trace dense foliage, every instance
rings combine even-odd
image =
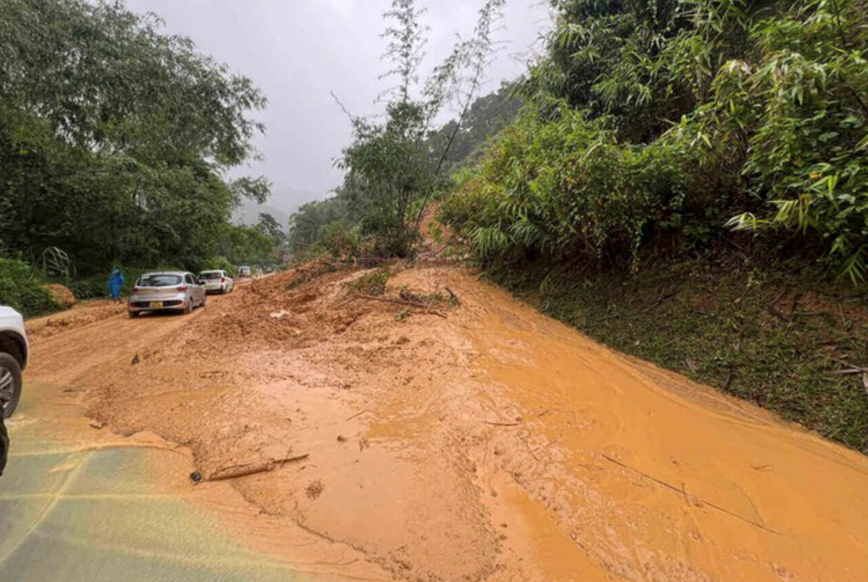
[[[791,2],[728,0],[553,0],[557,18],[544,60],[533,68],[524,89],[531,102],[517,124],[505,131],[476,171],[443,209],[446,221],[469,238],[483,259],[544,255],[556,259],[580,256],[603,260],[606,264],[639,266],[642,256],[662,249],[695,250],[727,236],[733,228],[769,232],[769,237],[783,242],[798,237],[804,249],[822,249],[834,271],[859,282],[868,271],[868,71],[868,4],[862,0],[806,0]]]
[[[265,99],[246,77],[235,75],[196,50],[190,39],[162,34],[158,17],[133,14],[119,2],[72,0],[4,0],[0,5],[0,234],[4,252],[36,259],[50,246],[66,250],[81,272],[102,271],[113,263],[152,265],[167,262],[195,269],[217,254],[257,252],[258,239],[231,226],[229,217],[242,196],[265,199],[269,184],[263,179],[226,180],[226,171],[255,156],[250,140],[262,128],[250,115],[265,106]]]
[[[0,258],[0,305],[7,305],[17,310],[27,317],[57,311],[60,307],[56,302],[50,291],[43,286],[44,282],[37,273],[24,261]]]

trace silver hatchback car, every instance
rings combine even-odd
[[[207,299],[205,288],[196,276],[188,272],[156,272],[143,275],[132,289],[132,293],[128,301],[128,313],[131,318],[135,318],[141,313],[163,311],[172,311],[190,313],[196,308],[205,306]]]

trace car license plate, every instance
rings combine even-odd
[[[149,305],[149,307],[153,309],[156,308],[161,308],[163,307],[163,303],[161,302],[150,302]]]

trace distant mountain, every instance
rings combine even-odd
[[[329,197],[332,193],[318,194],[283,188],[278,188],[273,190],[266,204],[260,205],[248,199],[243,200],[242,204],[233,216],[233,223],[240,225],[252,226],[259,223],[259,215],[263,213],[271,214],[278,222],[286,228],[288,224],[289,217],[299,209],[304,204]]]

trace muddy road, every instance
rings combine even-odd
[[[394,271],[385,290],[370,286],[377,273],[313,268],[258,281],[188,317],[148,317],[130,321],[117,308],[97,304],[29,324],[35,356],[27,378],[33,384],[56,387],[51,397],[69,404],[115,439],[157,438],[188,455],[190,468],[209,476],[227,468],[310,455],[270,471],[197,487],[170,471],[154,471],[162,486],[183,495],[253,549],[285,563],[330,564],[324,578],[426,581],[676,581],[865,582],[868,562],[868,460],[753,408],[649,365],[623,357],[542,316],[456,267],[427,266]],[[32,387],[21,404],[24,415],[36,397]]]

